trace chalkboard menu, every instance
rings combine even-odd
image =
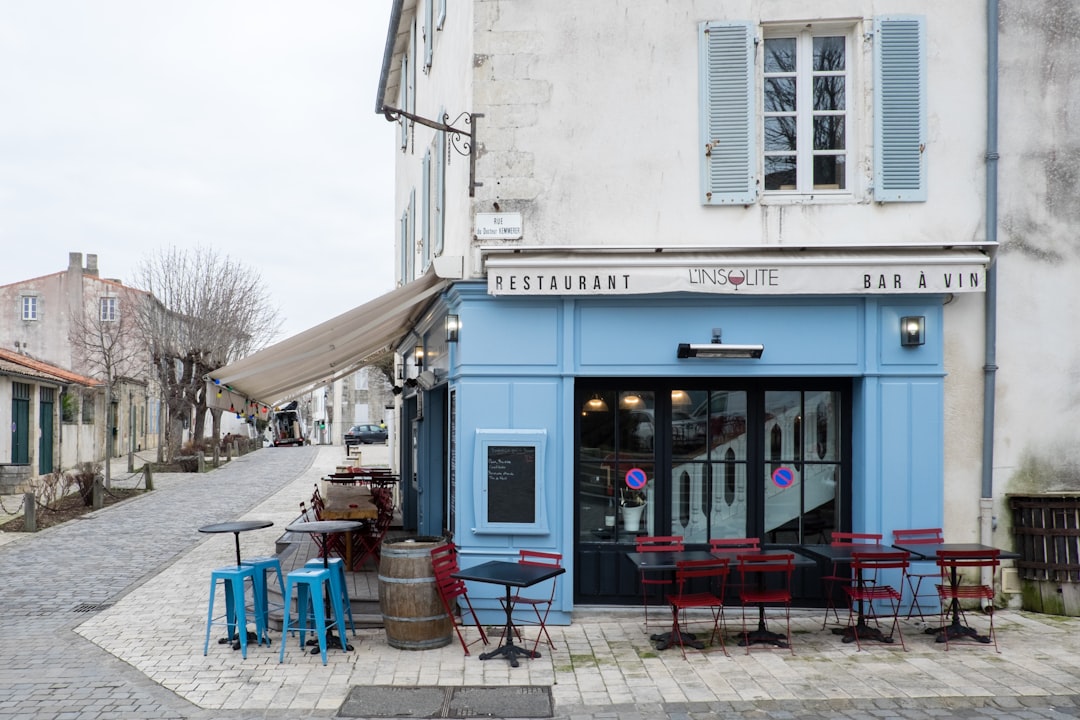
[[[473,532],[484,534],[544,535],[550,532],[548,516],[544,464],[546,441],[546,430],[522,429],[477,429],[473,460],[479,486],[474,494],[475,525],[471,528]]]
[[[487,518],[490,523],[536,523],[536,496],[537,480],[536,447],[532,445],[488,445],[487,450],[486,466],[487,478]]]

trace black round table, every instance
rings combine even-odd
[[[297,522],[287,526],[286,530],[290,532],[302,532],[322,535],[323,563],[324,569],[328,569],[328,554],[326,549],[329,534],[351,532],[363,527],[364,523],[350,520],[319,520],[313,521]],[[331,632],[327,632],[327,648],[336,642],[344,650],[355,649],[345,641],[345,628],[339,628],[341,635],[340,639]],[[325,609],[329,612],[332,607],[327,589]],[[314,647],[311,654],[318,654],[320,651],[318,647]],[[308,643],[317,645],[318,642],[316,638]]]
[[[274,522],[267,520],[241,520],[207,525],[199,528],[199,532],[208,534],[233,533],[235,538],[236,560],[237,567],[241,567],[241,559],[239,537],[241,532],[271,527]],[[219,644],[231,643],[234,650],[240,649],[239,635],[235,638],[229,637],[219,639]],[[242,630],[247,633],[248,640],[258,642],[257,634],[249,631]]]
[[[241,520],[207,525],[199,528],[199,532],[212,534],[232,532],[235,537],[236,559],[238,568],[241,564],[241,559],[239,539],[239,534],[242,532],[270,527],[274,524],[268,520]]]

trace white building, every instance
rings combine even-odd
[[[610,0],[552,6],[540,0],[395,0],[375,108],[399,125],[396,184],[399,289],[295,340],[294,386],[324,378],[394,342],[401,355],[400,462],[408,479],[405,520],[423,534],[451,532],[467,563],[514,555],[519,547],[561,551],[569,570],[556,605],[563,622],[576,603],[633,602],[637,575],[623,556],[634,535],[605,518],[627,484],[645,480],[648,531],[702,543],[713,537],[749,534],[770,542],[819,542],[831,529],[889,533],[903,527],[944,527],[947,539],[1010,546],[1005,493],[1075,484],[1075,340],[1060,330],[1077,301],[1072,227],[1077,201],[1068,191],[1076,150],[1068,126],[1077,66],[1076,27],[1052,17],[1050,2],[932,2],[928,0],[701,0],[676,3]],[[268,399],[289,381],[262,356],[222,370],[239,391]],[[332,324],[339,342],[307,359]]]

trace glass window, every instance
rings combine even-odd
[[[93,424],[95,415],[95,396],[93,392],[88,392],[83,393],[81,406],[82,410],[81,416],[83,424]]]
[[[38,298],[35,296],[22,296],[22,319],[25,321],[34,321],[38,319]]]
[[[118,297],[102,297],[100,300],[100,320],[106,322],[113,322],[117,321],[119,317],[118,310]]]
[[[804,194],[848,190],[848,152],[847,146],[848,104],[847,36],[842,35],[815,35],[811,29],[790,36],[767,37],[764,43],[763,86],[763,148],[766,191],[800,193]]]

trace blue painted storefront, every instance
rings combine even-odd
[[[418,492],[408,497],[419,535],[442,534],[448,475],[454,477],[453,530],[463,566],[494,559],[515,559],[521,547],[562,552],[568,572],[562,577],[551,623],[568,623],[573,602],[575,436],[575,379],[601,377],[851,378],[852,390],[851,454],[852,458],[851,528],[888,535],[893,528],[942,526],[943,512],[943,351],[942,298],[935,296],[862,296],[742,297],[682,294],[676,296],[492,298],[481,283],[457,283],[417,328],[425,351],[425,368],[437,368],[448,383],[424,394],[423,420],[415,424],[416,452],[405,464],[415,463]],[[542,496],[548,528],[540,533],[483,533],[476,503],[483,473],[476,454],[478,430],[538,431],[544,435]],[[761,343],[766,347],[760,359],[676,359],[677,344],[709,342],[712,328],[722,328],[725,343]],[[926,344],[902,348],[898,339],[901,316],[926,316]],[[491,622],[497,622],[499,589],[472,586],[469,594]],[[447,312],[460,316],[459,341],[447,343],[442,319]]]

